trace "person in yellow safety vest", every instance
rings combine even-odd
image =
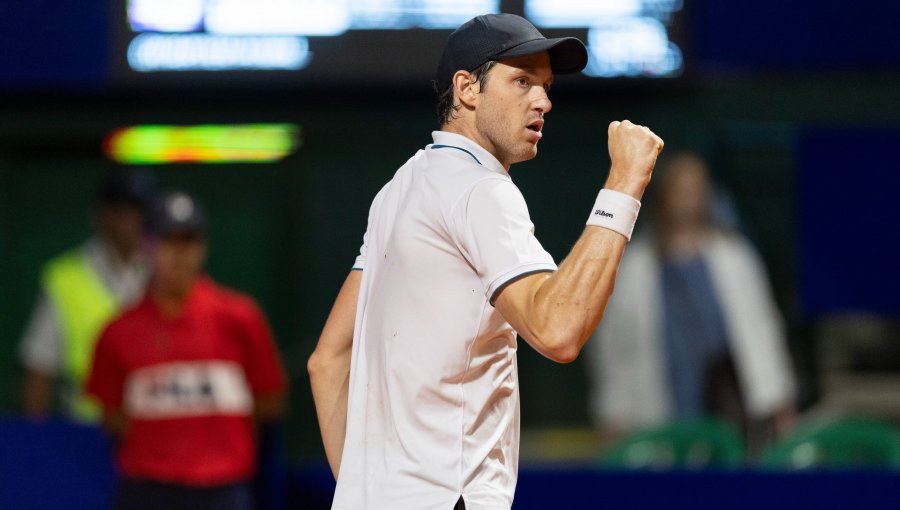
[[[53,413],[57,398],[61,414],[66,418],[81,422],[94,423],[100,420],[100,408],[83,394],[83,383],[89,371],[95,343],[104,326],[124,308],[140,297],[146,285],[148,272],[142,248],[145,208],[150,199],[151,185],[145,176],[120,171],[111,173],[96,194],[92,214],[92,225],[96,233],[82,245],[69,250],[47,262],[42,271],[40,292],[21,344],[20,356],[25,369],[23,388],[23,411],[28,417],[43,418]]]

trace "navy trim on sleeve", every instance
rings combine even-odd
[[[520,279],[534,274],[546,272],[555,272],[555,270],[545,269],[538,269],[536,270],[528,271],[515,276],[511,278],[499,286],[491,296],[489,300],[489,303],[493,308],[495,300],[501,291],[505,289],[509,285]]]

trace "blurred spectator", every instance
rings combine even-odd
[[[722,417],[743,429],[751,453],[790,428],[794,414],[795,382],[786,345],[783,323],[772,297],[764,265],[748,240],[735,231],[723,228],[712,219],[713,190],[706,162],[694,153],[682,152],[670,157],[654,175],[655,196],[648,197],[654,220],[650,228],[631,242],[622,261],[615,290],[601,325],[588,343],[588,365],[592,376],[591,413],[597,425],[615,434],[640,426],[658,425],[678,419],[711,416]]]
[[[92,214],[92,225],[96,233],[80,247],[74,248],[51,260],[43,268],[40,293],[21,344],[20,353],[26,372],[23,390],[23,409],[26,415],[37,418],[48,416],[53,410],[56,396],[55,383],[59,382],[61,413],[71,419],[90,422],[99,420],[99,407],[83,395],[83,385],[98,334],[119,310],[132,303],[143,291],[148,273],[142,252],[144,210],[150,194],[149,182],[134,174],[117,172],[111,174],[96,194]]]
[[[154,208],[154,227],[158,235],[153,252],[153,275],[146,294],[139,304],[108,325],[98,343],[86,389],[103,403],[105,425],[118,440],[117,459],[122,476],[116,499],[118,509],[211,509],[222,510],[254,508],[251,481],[257,468],[257,421],[268,422],[281,416],[286,384],[282,366],[266,320],[252,298],[218,285],[201,272],[207,249],[205,238],[205,215],[194,199],[183,193],[169,193]]]

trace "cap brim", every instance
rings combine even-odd
[[[494,59],[499,59],[533,55],[547,51],[551,61],[551,67],[554,73],[559,74],[575,73],[584,69],[587,64],[588,56],[586,47],[580,40],[574,37],[563,37],[565,38],[537,39],[522,43],[494,56]]]

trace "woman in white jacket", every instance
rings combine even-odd
[[[628,247],[620,267],[615,290],[600,326],[588,344],[588,371],[592,378],[591,413],[597,425],[613,432],[623,432],[638,426],[656,425],[681,418],[716,415],[736,422],[746,433],[751,451],[787,430],[793,420],[796,388],[785,340],[783,322],[772,297],[765,268],[757,253],[742,235],[715,226],[711,220],[711,183],[705,162],[694,153],[678,153],[653,177],[657,193],[655,224],[645,235],[637,236]]]

